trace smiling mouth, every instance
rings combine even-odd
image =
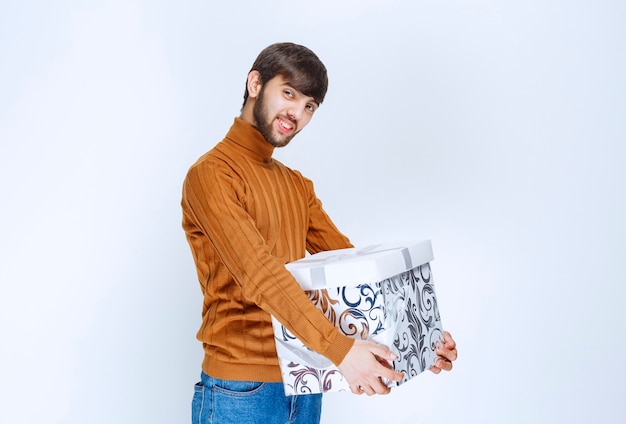
[[[279,128],[282,132],[287,133],[291,132],[294,128],[296,124],[291,121],[287,119],[278,117],[280,118],[277,118]]]

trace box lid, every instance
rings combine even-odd
[[[400,244],[382,244],[369,246],[361,248],[351,248],[321,252],[287,264],[286,267],[298,282],[304,290],[315,290],[319,289],[364,284],[370,284],[381,281],[429,262],[433,259],[432,247],[429,239],[424,241]]]

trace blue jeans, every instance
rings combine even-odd
[[[201,381],[195,385],[192,403],[192,424],[316,424],[320,423],[322,395],[318,394],[293,396],[285,396],[283,387],[283,383],[276,383],[241,381],[215,379],[202,372]]]

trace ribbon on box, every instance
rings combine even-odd
[[[319,289],[325,287],[327,283],[326,276],[325,266],[333,262],[344,259],[349,259],[352,257],[362,256],[372,254],[377,254],[387,252],[397,252],[403,257],[405,271],[413,269],[413,263],[409,249],[406,247],[399,249],[395,249],[373,250],[382,245],[376,245],[368,246],[352,253],[334,255],[321,259],[300,260],[303,262],[320,262],[320,266],[310,267],[310,273],[311,281],[313,289]]]
[[[326,278],[325,271],[324,267],[314,267],[310,269],[312,285],[313,289],[318,289],[322,288],[326,286]]]

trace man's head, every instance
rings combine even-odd
[[[326,68],[315,54],[305,47],[291,43],[280,43],[269,46],[261,52],[247,76],[243,107],[241,115],[242,119],[256,126],[268,143],[276,147],[282,147],[288,144],[295,135],[306,126],[325,97],[328,83]]]
[[[315,99],[318,104],[322,103],[326,94],[328,86],[328,80],[326,68],[319,58],[309,48],[293,43],[276,43],[267,47],[259,54],[250,71],[259,71],[261,83],[266,83],[276,76],[281,76],[300,92]],[[244,107],[249,95],[247,83],[244,95]]]

